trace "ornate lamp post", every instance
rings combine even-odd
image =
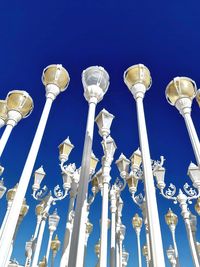
[[[143,176],[145,189],[147,210],[147,214],[149,225],[149,229],[151,245],[152,255],[152,260],[153,266],[165,266],[163,248],[160,227],[156,197],[151,164],[151,160],[148,141],[146,125],[144,112],[143,101],[144,96],[146,91],[150,88],[151,84],[151,78],[149,70],[142,64],[138,64],[130,67],[125,71],[124,76],[124,81],[131,92],[136,102],[137,110],[138,124],[140,143],[141,152],[142,156],[142,161],[144,170],[144,174]]]
[[[168,103],[177,108],[184,119],[192,145],[198,166],[200,166],[200,145],[198,137],[191,117],[191,110],[192,102],[196,95],[197,91],[196,84],[192,79],[185,77],[176,77],[167,85],[166,90],[166,96]]]
[[[38,127],[35,135],[23,170],[21,176],[19,183],[18,189],[9,214],[8,218],[8,222],[6,225],[0,241],[0,252],[1,256],[0,263],[0,267],[4,267],[4,259],[7,252],[12,241],[14,233],[24,196],[25,196],[32,172],[38,152],[42,139],[47,121],[52,104],[58,94],[64,91],[67,87],[69,83],[69,76],[67,71],[60,65],[49,65],[43,72],[42,79],[45,86],[46,92],[46,101]],[[12,93],[9,97],[11,101],[11,99]]]
[[[193,183],[193,185],[197,190],[193,189],[186,183],[183,188],[185,192],[184,194],[180,188],[177,196],[175,196],[176,192],[176,187],[172,184],[171,183],[168,189],[164,191],[164,190],[166,186],[164,180],[165,172],[165,168],[161,167],[157,169],[154,173],[155,176],[157,181],[157,187],[159,188],[162,195],[164,197],[167,199],[173,200],[175,204],[178,203],[181,209],[181,214],[184,220],[191,252],[193,261],[195,267],[199,266],[200,262],[195,242],[193,238],[190,219],[190,212],[188,208],[188,204],[186,203],[192,204],[191,200],[196,199],[199,197],[200,193],[200,171],[198,167],[194,164],[192,162],[189,166],[188,170],[188,174]]]
[[[60,242],[57,235],[56,235],[54,240],[52,240],[51,244],[52,256],[51,267],[54,267],[54,263],[55,259],[57,253],[60,248]]]
[[[22,118],[25,118],[29,116],[33,109],[33,101],[29,94],[25,91],[15,90],[9,92],[6,99],[7,109],[7,114],[6,127],[0,140],[0,158],[2,154],[13,128]]]
[[[108,88],[109,84],[109,76],[107,72],[102,67],[94,66],[83,71],[82,76],[82,81],[84,89],[84,95],[89,104],[89,108],[87,122],[85,139],[82,159],[80,179],[76,205],[74,223],[72,235],[72,241],[70,251],[69,263],[69,267],[78,267],[83,266],[84,256],[84,241],[83,243],[85,233],[86,221],[87,200],[88,182],[90,171],[90,163],[92,147],[94,123],[95,111],[97,103],[101,101]]]
[[[48,263],[49,255],[51,246],[52,236],[53,238],[53,233],[56,231],[60,218],[57,213],[57,210],[55,210],[52,215],[49,216],[49,233],[50,231],[48,245],[47,247],[46,258],[47,265]]]
[[[141,252],[140,238],[140,234],[142,226],[142,222],[143,222],[141,217],[138,217],[140,216],[136,213],[132,220],[132,224],[134,229],[135,229],[137,239],[138,255],[138,266],[141,267],[142,267]]]
[[[171,245],[167,251],[167,256],[169,260],[172,267],[176,267],[176,263],[177,265],[176,260],[175,252],[172,246]]]
[[[177,267],[180,267],[179,261],[178,252],[176,241],[175,234],[176,226],[178,222],[178,218],[176,214],[175,214],[170,208],[165,216],[165,219],[166,223],[169,227],[172,237],[174,250],[174,254],[176,259],[177,265]]]
[[[67,196],[71,185],[71,181],[70,177],[64,177],[63,175],[63,183],[64,193],[63,193],[58,184],[54,189],[54,196],[52,196],[51,190],[48,194],[48,190],[46,186],[44,186],[40,191],[40,185],[46,174],[43,169],[42,165],[40,168],[35,171],[34,176],[34,183],[32,187],[33,188],[33,192],[32,196],[37,200],[41,201],[43,200],[45,204],[43,209],[42,212],[42,219],[38,236],[34,255],[32,265],[32,267],[37,267],[38,260],[42,242],[44,232],[46,223],[46,219],[48,218],[48,213],[50,209],[52,204],[55,204],[57,200],[58,201],[62,200]]]
[[[7,104],[6,100],[0,100],[0,128],[1,128],[5,125],[7,118]]]
[[[7,189],[4,185],[3,177],[0,181],[0,199],[3,197]]]

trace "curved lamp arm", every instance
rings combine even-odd
[[[45,200],[43,199],[47,196],[49,192],[47,187],[46,184],[43,188],[36,190],[34,190],[32,195],[34,199],[40,201]]]

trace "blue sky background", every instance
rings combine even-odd
[[[169,81],[176,76],[186,76],[190,77],[200,84],[199,66],[200,58],[199,50],[200,44],[199,27],[200,23],[199,10],[200,6],[199,1],[115,1],[109,0],[93,1],[89,0],[81,1],[74,0],[44,1],[29,2],[23,0],[19,1],[0,1],[0,38],[0,98],[4,99],[9,91],[15,89],[27,90],[33,98],[35,106],[34,110],[30,117],[20,122],[13,131],[1,159],[1,163],[5,168],[4,177],[7,188],[13,187],[19,179],[45,102],[45,91],[41,81],[42,70],[48,65],[54,63],[60,63],[68,70],[71,78],[70,84],[67,90],[57,98],[53,105],[35,166],[35,170],[42,164],[47,174],[44,182],[50,188],[58,184],[62,185],[62,179],[60,173],[57,147],[68,135],[75,147],[70,156],[69,162],[75,162],[78,167],[81,161],[88,106],[83,96],[83,90],[81,82],[81,74],[84,69],[93,65],[101,65],[107,70],[110,76],[110,87],[103,100],[97,107],[97,114],[103,107],[115,115],[111,133],[118,147],[115,156],[117,160],[122,151],[128,158],[138,146],[138,135],[135,102],[123,81],[123,73],[126,68],[134,64],[143,63],[150,69],[153,81],[152,87],[146,95],[144,101],[151,154],[152,158],[157,159],[163,154],[166,159],[166,184],[173,182],[178,188],[183,186],[185,182],[189,182],[187,175],[187,169],[190,162],[195,160],[184,122],[177,110],[169,105],[165,98],[165,88]],[[180,255],[180,262],[182,267],[191,267],[192,263],[184,226],[178,206],[162,198],[157,191],[158,205],[165,251],[172,242],[168,228],[164,221],[164,215],[167,211],[169,206],[179,215],[179,222],[177,228],[177,242]],[[12,255],[21,263],[25,262],[24,249],[26,241],[30,238],[34,231],[36,220],[34,213],[36,203],[31,196],[32,179],[26,196],[30,209],[20,228]],[[131,218],[136,212],[140,212],[131,199],[127,188],[122,195],[124,201],[123,222],[127,226],[127,231],[124,245],[130,256],[128,266],[137,266],[137,256],[136,237],[131,225]],[[97,259],[94,253],[94,246],[99,238],[99,223],[101,207],[101,199],[99,195],[91,208],[90,220],[94,225],[94,230],[89,239],[86,266],[91,267],[95,266]],[[59,239],[63,240],[68,198],[57,204],[58,212],[61,216],[58,230]],[[95,126],[93,151],[99,159],[102,155],[101,139]],[[200,132],[199,108],[194,100],[192,114],[197,131]],[[0,204],[0,215],[1,221],[6,211],[6,200],[4,196]],[[44,241],[40,258],[45,254],[47,244],[48,230],[46,229]],[[112,173],[112,184],[119,173],[114,163]],[[143,227],[141,244],[145,243]],[[60,256],[60,252],[57,257],[57,267]],[[190,209],[194,214],[194,204]],[[200,241],[199,230],[196,237]],[[165,266],[169,266],[167,258]]]

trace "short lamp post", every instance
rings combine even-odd
[[[140,238],[140,234],[142,226],[142,222],[143,222],[142,218],[136,213],[132,220],[132,225],[136,233],[137,240],[138,254],[138,266],[141,267],[142,267],[141,251]]]
[[[33,101],[29,94],[25,91],[15,90],[9,92],[6,99],[7,111],[6,127],[0,140],[0,157],[1,157],[9,137],[11,133],[14,126],[23,118],[25,118],[30,115],[33,109]]]
[[[92,66],[83,71],[82,76],[82,81],[84,89],[84,95],[89,105],[88,115],[87,122],[84,145],[81,168],[79,188],[77,198],[72,236],[72,240],[70,250],[69,263],[69,267],[78,267],[83,266],[84,256],[84,241],[83,243],[85,233],[87,208],[87,202],[88,182],[90,174],[90,162],[92,149],[93,137],[94,124],[95,112],[97,103],[101,101],[108,88],[109,84],[109,76],[105,69],[101,67],[97,66]]]
[[[176,241],[175,234],[176,227],[178,222],[178,218],[176,214],[175,214],[170,208],[165,216],[165,219],[166,223],[169,227],[172,237],[174,250],[174,255],[176,259],[177,265],[177,267],[180,267],[178,252]]]
[[[55,258],[57,253],[60,248],[60,246],[61,242],[59,240],[57,235],[56,235],[54,240],[51,241],[52,258],[51,263],[51,267],[54,267]]]
[[[57,96],[67,88],[70,80],[68,72],[60,65],[51,65],[43,70],[42,80],[46,90],[46,101],[33,141],[20,178],[18,189],[9,214],[8,218],[8,222],[5,227],[0,242],[0,256],[1,254],[0,263],[0,267],[5,267],[4,263],[5,257],[12,241],[12,240],[20,211],[21,206],[27,190],[33,169],[39,149],[42,139],[48,118],[51,108],[53,102]],[[7,98],[8,110],[10,109],[12,115],[13,103],[13,98],[15,95],[14,93],[10,93]],[[20,97],[17,93],[17,99]],[[8,112],[8,119],[9,117],[9,111]],[[8,100],[10,103],[9,105]]]
[[[155,190],[153,177],[151,164],[151,160],[149,148],[147,133],[145,118],[143,103],[143,99],[147,90],[150,88],[152,82],[150,73],[147,67],[141,64],[140,64],[129,67],[124,73],[124,81],[128,88],[131,92],[136,102],[138,122],[139,135],[141,152],[142,156],[142,160],[144,172],[143,178],[144,182],[146,202],[147,208],[147,214],[149,225],[149,229],[151,245],[153,266],[165,266],[162,240],[161,235],[160,224],[159,220],[157,204]]]

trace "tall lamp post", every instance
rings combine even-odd
[[[25,91],[17,90],[13,90],[8,93],[6,100],[7,110],[7,114],[6,127],[0,140],[0,158],[1,156],[14,126],[23,118],[25,118],[29,116],[33,109],[33,101],[29,94]]]
[[[175,234],[176,226],[178,222],[178,218],[176,214],[175,214],[170,208],[165,216],[165,219],[166,223],[169,227],[172,237],[174,250],[174,254],[176,259],[177,265],[177,267],[180,267],[179,259],[178,255],[178,251],[176,241]]]
[[[23,169],[19,183],[18,189],[15,196],[8,218],[8,222],[5,227],[2,236],[0,240],[0,256],[1,254],[0,263],[0,267],[5,267],[4,264],[5,256],[11,244],[20,211],[21,206],[25,195],[27,190],[31,175],[35,162],[39,149],[41,143],[45,128],[52,104],[58,94],[66,89],[69,83],[69,76],[67,71],[60,65],[49,65],[44,71],[42,77],[43,82],[45,86],[46,92],[46,101],[39,124],[30,149],[26,162]]]
[[[141,267],[142,267],[141,251],[140,238],[140,234],[142,226],[142,222],[143,222],[141,217],[138,217],[140,216],[136,213],[132,220],[132,224],[134,229],[136,233],[137,240],[138,254],[138,266]]]
[[[146,92],[151,86],[151,78],[149,70],[142,64],[138,64],[130,67],[125,71],[124,76],[124,81],[131,92],[136,102],[139,134],[141,152],[142,156],[142,160],[144,171],[144,181],[145,191],[147,210],[147,215],[149,224],[149,228],[153,266],[156,267],[165,266],[162,240],[159,220],[157,204],[154,183],[151,165],[151,160],[148,141],[144,110],[143,103],[143,99]]]
[[[88,182],[90,171],[90,163],[92,147],[94,123],[95,111],[97,103],[101,101],[108,88],[109,84],[109,76],[107,72],[102,67],[94,66],[83,71],[82,76],[82,81],[84,89],[84,95],[89,104],[88,116],[87,121],[86,131],[84,145],[82,160],[80,178],[79,187],[77,195],[77,199],[75,211],[74,223],[72,235],[72,240],[70,250],[69,263],[69,267],[82,267],[84,259],[84,238],[86,225],[87,203]]]

